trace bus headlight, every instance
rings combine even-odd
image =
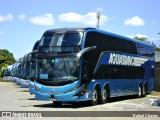
[[[86,93],[88,86],[88,84],[83,84],[83,87],[80,92],[74,95],[74,96],[78,97],[77,96],[79,97],[82,96]],[[90,95],[90,90],[89,93]]]
[[[36,84],[35,85],[35,90],[39,92],[40,92],[41,86],[42,85]]]
[[[39,92],[40,92],[40,88],[36,86],[35,85],[35,90]]]
[[[76,87],[69,89],[66,93],[72,92],[78,89],[80,86],[76,86]]]

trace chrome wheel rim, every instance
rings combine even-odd
[[[98,91],[94,90],[93,97],[93,102],[96,102],[97,100],[98,94],[97,96],[97,92]]]
[[[143,91],[143,95],[147,94],[146,93],[146,88],[144,87]]]
[[[102,100],[106,100],[107,96],[107,94],[106,90],[104,90],[102,98]]]
[[[139,91],[138,95],[141,96],[141,87],[139,87]]]

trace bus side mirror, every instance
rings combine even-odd
[[[96,46],[90,46],[92,47],[88,47],[84,49],[77,53],[76,58],[76,65],[78,66],[81,58],[85,53],[92,50],[96,48]]]
[[[33,62],[32,61],[32,59],[30,55],[35,54],[39,51],[37,50],[35,50],[29,53],[25,56],[25,61]]]

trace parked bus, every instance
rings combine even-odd
[[[7,68],[3,68],[5,69],[2,69],[2,76],[3,80],[8,80],[8,78],[10,75],[9,70]]]
[[[23,88],[28,88],[29,87],[29,83],[30,71],[30,57],[29,53],[25,55],[24,56],[22,60],[22,61],[21,65],[22,63],[21,68],[21,73],[20,82],[20,86]]]
[[[7,75],[5,75],[6,68],[3,68],[2,71],[2,75],[3,81],[5,78],[3,77]]]
[[[65,28],[63,29],[59,29],[47,30],[43,35],[40,41],[37,55],[36,64],[36,76],[34,80],[35,82],[35,100],[41,100],[52,101],[56,104],[60,104],[63,102],[72,102],[89,101],[91,105],[95,105],[98,103],[105,104],[109,98],[114,97],[132,95],[137,95],[138,97],[142,97],[153,90],[154,84],[154,66],[155,62],[154,55],[154,46],[148,43],[132,39],[111,33],[107,32],[94,28]]]
[[[2,70],[2,74],[3,80],[10,80],[12,75],[11,76],[11,72],[13,65],[9,65],[8,67]]]
[[[18,79],[17,76],[18,71],[18,67],[20,63],[17,61],[17,62],[13,64],[13,67],[11,72],[12,76],[10,80],[12,82],[16,83],[16,79]]]
[[[14,80],[17,85],[20,85],[21,82],[22,72],[23,74],[22,69],[23,57],[21,57],[18,61],[19,64],[16,65],[16,73],[15,80]]]
[[[34,82],[36,67],[35,68],[36,62],[36,54],[38,54],[33,51],[36,51],[38,49],[39,45],[39,39],[34,45],[34,46],[31,53],[29,54],[31,55],[30,58],[31,56],[30,61],[30,73],[29,86],[29,91],[31,95],[34,94],[35,89],[34,88]]]

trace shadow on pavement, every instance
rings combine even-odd
[[[35,98],[28,98],[28,100],[35,100]]]
[[[136,95],[129,95],[131,96],[126,96],[118,97],[110,98],[108,102],[109,103],[118,102],[126,100],[137,99],[138,99]]]
[[[91,105],[90,106],[89,102],[85,101],[86,102],[82,102],[68,103],[62,103],[64,104],[57,106],[59,105],[54,105],[54,103],[50,103],[38,105],[34,105],[34,107],[50,108],[74,108],[74,109],[86,107],[90,107]],[[121,101],[128,100],[137,99],[137,96],[133,95],[135,96],[130,96],[120,97],[110,98],[108,102],[109,103],[120,102]],[[102,104],[97,104],[100,105]]]
[[[38,105],[34,105],[34,107],[38,107],[47,108],[75,108],[73,109],[85,107],[90,107],[90,105],[86,103],[89,103],[87,102],[77,102],[75,103],[62,103],[62,105],[56,105],[53,103],[44,104]]]
[[[18,91],[21,92],[29,92],[29,90],[20,90],[22,91]]]

